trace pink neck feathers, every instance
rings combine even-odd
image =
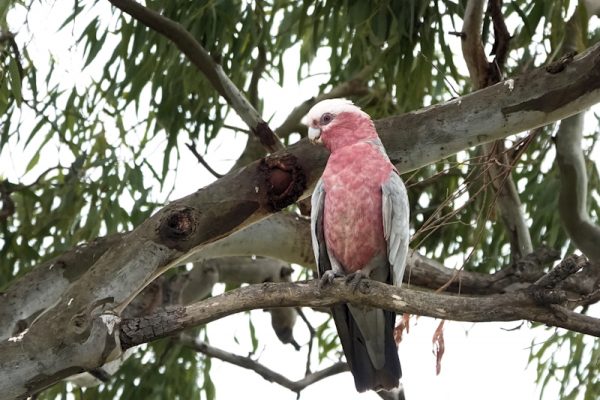
[[[341,113],[336,118],[332,124],[324,129],[322,133],[322,140],[324,144],[332,153],[341,148],[361,141],[376,138],[378,137],[372,121],[367,117],[360,114],[350,113]]]

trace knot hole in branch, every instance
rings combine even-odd
[[[161,220],[158,229],[157,229],[161,239],[169,248],[179,248],[180,242],[188,240],[196,230],[197,220],[196,214],[194,209],[189,207],[181,207],[170,211]]]
[[[299,197],[306,190],[306,176],[297,159],[294,155],[287,153],[267,157],[262,160],[259,169],[266,182],[267,190],[267,205],[270,211],[278,211],[296,202]]]

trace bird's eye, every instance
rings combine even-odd
[[[326,113],[322,115],[320,119],[320,125],[326,125],[330,123],[333,120],[334,116],[334,115],[330,113]]]

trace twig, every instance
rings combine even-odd
[[[204,159],[198,152],[196,148],[194,142],[187,144],[186,142],[186,146],[192,153],[196,158],[200,164],[201,164],[214,176],[218,179],[223,177],[224,175],[217,173]]]
[[[483,21],[483,11],[485,0],[469,0],[466,7],[464,15],[464,22],[461,39],[463,56],[467,65],[472,82],[475,90],[488,86],[487,79],[489,66],[485,54],[481,37],[481,32]]]
[[[492,54],[496,56],[493,63],[496,67],[496,70],[500,73],[495,78],[495,83],[501,80],[508,53],[511,36],[508,31],[501,9],[502,0],[489,0],[488,5],[494,28],[494,34],[495,40],[492,49]]]
[[[266,51],[264,45],[260,44],[258,47],[258,56],[256,60],[255,66],[251,76],[250,82],[248,87],[249,99],[250,103],[256,108],[258,108],[258,84],[267,64],[267,60]]]
[[[351,79],[335,87],[330,91],[309,99],[305,101],[294,109],[288,116],[284,122],[276,129],[277,134],[282,137],[286,137],[295,131],[300,124],[302,119],[308,112],[312,106],[321,101],[327,99],[360,95],[368,92],[368,88],[364,82],[373,71],[373,66],[366,66]]]
[[[311,373],[310,363],[313,346],[314,339],[316,335],[316,332],[312,325],[308,319],[305,315],[300,307],[297,307],[296,310],[298,314],[305,323],[309,332],[310,336],[308,344],[308,350],[306,366],[305,373],[307,375]]]
[[[238,114],[250,128],[253,134],[257,136],[265,148],[271,153],[284,148],[280,140],[260,115],[225,73],[220,64],[216,62],[202,45],[180,24],[132,0],[108,0],[115,6],[150,28],[170,39],[206,77],[213,86],[219,93]]]
[[[490,0],[490,12],[494,25],[496,40],[494,50],[497,56],[492,64],[488,62],[484,52],[481,36],[481,30],[483,18],[483,8],[484,0],[469,0],[465,11],[463,32],[466,34],[462,41],[463,56],[468,67],[471,80],[475,89],[478,90],[500,81],[508,47],[509,35],[501,12],[499,0]],[[489,174],[492,182],[499,182],[498,186],[494,186],[495,202],[510,239],[512,258],[517,259],[533,251],[532,242],[517,190],[510,174],[512,168],[503,166],[507,164],[503,141],[484,144],[484,152],[490,156]],[[495,160],[501,161],[497,164]]]
[[[556,287],[559,283],[563,281],[568,277],[576,273],[588,262],[585,257],[573,255],[567,257],[558,265],[549,272],[534,282],[534,286],[550,289]]]
[[[249,357],[245,357],[230,353],[212,346],[206,343],[192,338],[188,336],[181,337],[182,344],[199,352],[209,357],[215,358],[235,365],[253,371],[269,382],[274,382],[294,392],[298,393],[310,385],[333,375],[348,371],[348,367],[346,363],[339,362],[322,370],[307,375],[303,378],[297,381],[293,381],[278,373],[268,368]]]

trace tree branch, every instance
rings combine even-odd
[[[216,172],[204,159],[198,152],[197,150],[194,142],[190,143],[185,143],[186,146],[192,153],[196,158],[200,164],[204,166],[214,177],[218,179],[222,177],[223,175]]]
[[[307,128],[301,122],[302,118],[306,115],[312,106],[322,100],[333,98],[337,98],[364,94],[368,92],[368,88],[364,82],[372,71],[372,67],[366,67],[353,78],[335,87],[330,91],[311,98],[307,100],[293,110],[282,124],[275,131],[278,136],[282,138],[286,138],[294,132],[305,133]],[[234,165],[232,170],[238,169],[263,156],[264,152],[260,146],[256,138],[249,136],[245,149]]]
[[[559,169],[560,180],[559,209],[561,220],[569,236],[580,250],[589,258],[597,263],[600,263],[600,227],[594,224],[589,216],[587,204],[588,188],[586,165],[581,145],[584,116],[583,112],[562,121],[556,135],[556,158]]]
[[[463,19],[464,21],[461,38],[462,51],[473,85],[476,90],[489,86],[488,81],[489,66],[485,54],[481,36],[485,0],[468,0]]]
[[[120,327],[120,340],[124,349],[175,334],[189,328],[208,323],[232,314],[253,309],[286,306],[328,307],[340,303],[348,303],[385,309],[400,313],[406,313],[450,320],[478,322],[528,320],[600,337],[600,319],[595,318],[574,312],[558,304],[538,304],[539,297],[533,295],[528,291],[518,291],[507,294],[480,296],[450,295],[396,287],[369,280],[362,281],[358,290],[354,290],[341,279],[337,279],[331,286],[320,289],[317,281],[289,283],[267,283],[239,288],[185,307],[178,307],[150,316],[122,320]]]
[[[502,139],[492,143],[488,143],[483,146],[484,150],[489,158],[488,161],[489,165],[488,172],[495,195],[495,203],[507,232],[511,247],[511,255],[513,259],[518,259],[523,257],[533,251],[533,246],[529,230],[517,189],[512,176],[512,168],[516,160],[509,160]]]
[[[350,80],[342,83],[328,92],[320,94],[305,101],[301,104],[293,109],[286,119],[275,131],[281,137],[286,137],[295,132],[302,126],[301,121],[302,119],[314,105],[323,100],[335,98],[340,98],[365,94],[369,91],[365,82],[369,76],[373,71],[373,67],[366,66]]]
[[[281,152],[231,173],[209,186],[164,207],[130,233],[116,246],[102,255],[88,271],[71,284],[17,342],[0,342],[0,385],[6,398],[23,397],[82,370],[96,368],[115,356],[112,351],[118,347],[118,339],[113,336],[114,317],[106,318],[105,308],[118,315],[142,289],[169,268],[179,265],[192,253],[198,253],[209,244],[252,224],[302,198],[309,196],[326,163],[328,152],[303,140]],[[561,72],[549,73],[544,68],[531,71],[505,83],[498,84],[452,101],[419,111],[377,121],[376,127],[391,158],[402,173],[448,156],[460,150],[533,128],[573,115],[600,101],[600,43],[585,52],[577,56]],[[486,318],[491,318],[496,314],[491,309]],[[105,319],[97,319],[102,312]],[[62,333],[48,336],[48,332]],[[476,313],[486,313],[485,308]]]
[[[258,112],[223,71],[221,65],[217,63],[197,40],[180,24],[138,3],[134,0],[109,0],[113,5],[148,27],[163,35],[173,42],[206,77],[212,85],[249,127],[253,134],[257,136],[268,152],[272,153],[283,149],[283,145],[277,136],[263,119]]]
[[[0,295],[2,299],[0,303],[0,340],[4,340],[9,337],[19,333],[28,327],[32,320],[44,310],[56,302],[69,285],[82,275],[109,249],[119,244],[125,236],[120,233],[100,238],[85,244],[79,245],[59,256],[40,264],[30,272],[18,278]]]
[[[490,0],[490,12],[493,17],[493,21],[496,34],[495,49],[497,55],[494,63],[488,63],[483,47],[481,33],[484,0],[469,0],[465,11],[462,44],[463,56],[467,65],[475,90],[481,89],[490,85],[498,83],[502,78],[501,74],[508,47],[509,36],[497,0]],[[484,152],[488,155],[490,164],[488,170],[496,197],[495,202],[503,222],[507,230],[511,245],[511,254],[514,259],[518,259],[532,252],[533,246],[517,190],[511,175],[512,164],[508,162],[503,142],[499,140],[492,143],[487,143],[483,146]]]
[[[253,371],[269,382],[274,382],[294,392],[298,393],[310,385],[326,378],[349,370],[346,363],[339,362],[322,370],[307,375],[299,381],[293,381],[250,358],[236,355],[214,347],[206,343],[199,341],[185,335],[181,340],[182,344],[209,357],[213,357],[249,370]]]
[[[495,56],[494,63],[498,72],[500,73],[496,79],[495,83],[502,80],[501,72],[503,72],[509,49],[509,44],[511,37],[509,33],[501,10],[502,0],[489,0],[488,6],[493,23],[495,39],[492,52]]]
[[[600,227],[593,223],[589,215],[587,203],[588,191],[588,183],[586,167],[582,146],[584,120],[585,112],[583,112],[562,120],[557,131],[555,143],[556,149],[556,160],[558,167],[560,179],[559,206],[559,212],[564,227],[572,241],[589,259],[600,265]],[[560,51],[566,54],[572,54],[580,49],[585,37],[586,32],[581,25],[578,6],[572,17],[567,23],[563,44]]]
[[[218,282],[225,283],[229,285],[237,286],[247,283],[253,284],[267,282],[291,282],[291,274],[293,270],[290,265],[276,259],[263,257],[238,256],[207,259],[194,263],[194,268],[181,279],[184,281],[179,292],[180,301],[175,304],[188,304],[211,295],[213,286]],[[271,317],[271,324],[275,333],[281,342],[285,344],[291,344],[298,351],[299,346],[293,336],[293,330],[298,315],[294,308],[283,307],[269,310]]]

